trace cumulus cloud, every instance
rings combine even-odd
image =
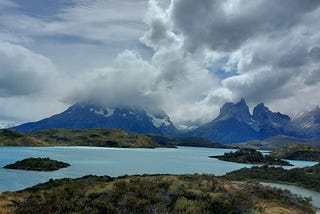
[[[0,42],[0,65],[1,69],[0,76],[0,97],[5,97],[22,96],[42,92],[46,89],[50,80],[53,76],[54,71],[54,67],[49,59],[41,55],[35,53],[23,47],[6,42]]]
[[[190,120],[203,120],[205,114],[212,113],[214,109],[208,106],[201,105],[201,99],[211,90],[217,87],[218,81],[214,74],[203,68],[202,63],[198,61],[184,48],[182,39],[174,33],[169,22],[169,10],[163,10],[156,1],[149,1],[149,10],[145,19],[149,29],[140,40],[147,46],[153,49],[154,53],[150,60],[145,60],[137,53],[127,50],[119,54],[113,65],[105,68],[99,69],[94,72],[88,72],[85,81],[81,86],[70,95],[72,102],[90,97],[103,102],[107,105],[133,105],[140,106],[146,109],[152,109],[157,108],[164,109],[177,123]]]
[[[278,111],[283,110],[290,113],[286,107],[290,101],[296,109],[303,109],[303,104],[312,105],[320,99],[312,99],[302,104],[298,102],[307,92],[318,90],[319,68],[319,47],[314,44],[319,44],[319,28],[316,22],[310,22],[319,12],[319,1],[313,1],[271,1],[263,0],[248,2],[243,1],[215,0],[198,1],[184,0],[172,0],[167,8],[159,7],[159,1],[150,0],[148,4],[148,10],[144,19],[148,29],[139,40],[154,51],[150,60],[145,60],[136,53],[126,51],[118,56],[113,66],[94,71],[96,80],[87,82],[95,82],[94,86],[84,87],[87,92],[78,92],[86,97],[98,97],[108,105],[130,104],[161,108],[168,112],[176,123],[182,125],[195,120],[197,124],[206,122],[214,118],[217,114],[221,105],[228,101],[236,101],[242,97],[246,98],[251,106],[259,102],[264,102],[271,106],[278,105]],[[219,76],[219,74],[228,72],[232,74]],[[80,97],[73,93],[73,98]],[[107,91],[114,92],[108,95]]]
[[[222,51],[232,51],[236,50],[242,46],[242,44],[258,36],[268,34],[275,34],[279,31],[285,31],[297,25],[304,14],[315,9],[319,6],[320,2],[316,0],[309,1],[289,0],[280,1],[272,0],[269,1],[265,0],[251,1],[249,2],[241,0],[205,0],[200,2],[196,2],[191,0],[173,0],[172,15],[174,24],[186,38],[186,46],[192,49],[196,49],[206,47],[210,47],[215,50]]]
[[[209,47],[210,51],[226,58],[227,62],[214,70],[234,71],[236,75],[221,80],[221,87],[217,90],[213,90],[203,101],[209,101],[213,103],[213,98],[219,100],[215,95],[219,90],[220,97],[234,101],[243,96],[252,104],[263,101],[272,106],[277,106],[279,110],[289,113],[297,109],[301,110],[320,102],[320,98],[315,97],[319,88],[318,82],[320,74],[319,70],[318,45],[320,41],[319,26],[315,18],[320,14],[319,1],[268,1],[264,0],[254,1],[229,1],[209,0],[198,2],[186,0],[173,0],[171,10],[171,22],[175,31],[180,33],[184,40],[184,46],[191,54],[197,54],[206,51]],[[302,96],[306,96],[306,90],[313,99],[305,99],[301,102]],[[217,59],[212,59],[211,64],[217,63]],[[287,108],[287,104],[291,106],[291,111]]]
[[[113,62],[106,66],[90,64],[85,72],[60,72],[61,78],[66,86],[61,87],[64,101],[70,104],[90,99],[97,101],[109,106],[124,105],[137,105],[148,109],[157,108],[165,110],[178,126],[183,127],[187,124],[202,124],[212,119],[218,114],[220,106],[229,101],[237,101],[242,97],[248,101],[251,107],[259,102],[265,102],[273,110],[291,113],[305,109],[320,103],[320,97],[316,96],[320,88],[320,26],[317,21],[320,14],[320,2],[316,0],[303,1],[297,0],[257,0],[253,1],[237,0],[205,0],[201,1],[187,0],[157,0],[121,1],[83,0],[72,2],[75,6],[63,9],[52,15],[53,19],[41,19],[24,15],[1,16],[0,24],[32,38],[62,35],[71,37],[81,44],[90,41],[97,41],[102,45],[109,41],[115,42],[139,39],[142,44],[119,53]],[[12,76],[8,71],[1,76],[0,81],[5,82],[15,77],[17,82],[27,79],[16,88],[12,87],[13,83],[1,85],[0,96],[19,96],[24,94],[33,94],[43,86],[34,83],[41,83],[43,66],[52,70],[49,60],[26,49],[9,44],[10,47],[6,50],[0,46],[0,53],[6,57],[0,63],[19,74]],[[22,63],[21,56],[30,55],[29,62],[34,60],[38,63],[29,63],[29,67]],[[8,49],[18,49],[15,52],[23,52],[18,56],[8,55]],[[80,61],[79,55],[75,53],[74,62]],[[0,32],[0,37],[7,38],[6,32]],[[26,74],[31,74],[36,78],[29,80]],[[143,20],[145,7],[149,7]],[[106,56],[106,65],[111,60]],[[90,61],[84,57],[81,61]],[[15,59],[20,63],[14,64]]]

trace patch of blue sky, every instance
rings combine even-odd
[[[226,66],[228,62],[229,58],[228,57],[224,57],[219,60],[213,63],[208,69],[208,70],[216,75],[220,80],[224,80],[225,79],[233,76],[237,76],[238,74],[236,68],[226,69]]]

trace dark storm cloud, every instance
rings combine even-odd
[[[302,15],[313,10],[319,6],[320,1],[316,0],[305,1],[297,0],[284,0],[280,1],[274,0],[239,1],[207,0],[198,1],[190,0],[175,0],[173,6],[173,10],[172,14],[175,25],[185,36],[188,48],[195,49],[208,46],[215,50],[224,51],[232,51],[237,49],[244,43],[257,36],[266,34],[275,33],[278,31],[285,31],[297,24],[301,18]]]

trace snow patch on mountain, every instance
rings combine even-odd
[[[172,123],[171,122],[169,118],[170,117],[159,118],[154,115],[152,115],[148,114],[148,115],[151,119],[151,121],[155,127],[160,128],[158,127],[168,126]]]
[[[109,117],[113,115],[114,113],[114,109],[108,108],[97,108],[99,109],[94,108],[90,108],[90,111],[95,113],[96,114],[101,115],[105,117]]]

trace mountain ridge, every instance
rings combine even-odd
[[[178,131],[170,120],[169,116],[164,113],[159,111],[153,114],[149,114],[143,109],[136,107],[121,106],[113,108],[106,107],[93,103],[86,102],[88,103],[78,103],[71,106],[63,112],[36,122],[27,123],[11,128],[11,129],[22,132],[28,132],[52,128],[86,129],[89,128],[117,128],[132,132],[147,134],[145,133],[152,133],[168,135],[175,135]]]
[[[52,128],[86,129],[89,128],[115,128],[122,129],[126,131],[144,134],[154,134],[168,136],[193,137],[209,139],[212,142],[218,142],[226,144],[244,142],[252,140],[261,140],[276,136],[286,136],[302,138],[320,136],[320,109],[319,107],[312,111],[300,115],[299,117],[292,119],[287,115],[279,112],[272,112],[264,103],[260,103],[255,106],[251,115],[246,100],[242,98],[238,103],[227,102],[220,109],[219,115],[211,121],[190,131],[183,132],[177,129],[167,114],[163,111],[159,110],[147,111],[138,107],[127,106],[107,107],[91,102],[78,103],[71,106],[63,112],[42,120],[35,122],[27,123],[11,128],[11,129],[22,132],[28,132]]]
[[[307,135],[294,124],[289,116],[278,112],[271,112],[262,102],[254,107],[252,115],[250,113],[249,108],[245,100],[243,98],[237,103],[226,103],[221,108],[218,117],[206,124],[185,134],[188,136],[204,138],[215,141],[227,144],[230,143],[244,142],[252,140],[260,140],[274,136],[283,135],[298,137],[306,137]]]

